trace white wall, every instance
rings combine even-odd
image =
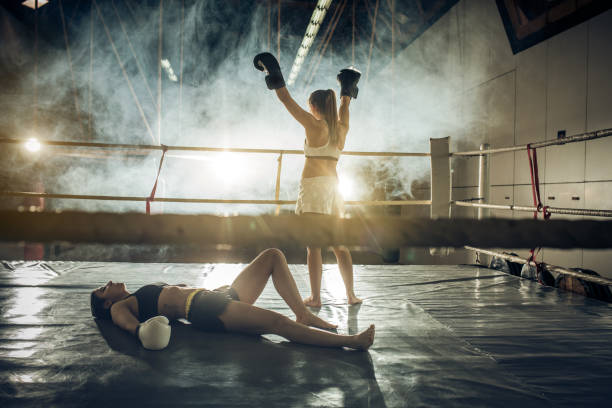
[[[440,126],[423,138],[451,135],[453,151],[476,149],[482,143],[488,143],[493,147],[502,147],[555,139],[559,130],[565,130],[567,135],[612,127],[612,10],[591,19],[513,56],[495,1],[486,0],[462,0],[397,58],[401,61],[443,68],[434,70],[428,77],[428,83],[440,97]],[[558,207],[604,209],[612,209],[612,137],[597,140],[538,149],[542,199],[545,205]],[[490,156],[491,203],[533,206],[527,155],[525,151]],[[612,250],[559,250],[544,248],[540,258],[546,262],[566,267],[586,267],[612,279]],[[456,200],[476,194],[478,159],[453,159],[453,195]],[[491,216],[525,218],[533,214],[508,211],[492,211]],[[447,108],[460,112],[455,123],[449,123]],[[455,215],[474,217],[474,211],[458,210]],[[454,90],[449,94],[438,91],[445,85]],[[554,214],[554,218],[582,218]],[[526,256],[527,250],[520,250],[519,254]],[[439,45],[445,43],[441,53]]]

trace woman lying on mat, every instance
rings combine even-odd
[[[278,249],[267,249],[258,255],[238,276],[231,285],[212,290],[190,288],[183,285],[149,284],[132,293],[126,290],[125,284],[110,282],[91,292],[91,312],[95,318],[112,320],[114,324],[138,337],[144,347],[148,349],[157,350],[165,348],[169,342],[171,329],[168,321],[182,318],[187,319],[194,327],[205,331],[238,332],[256,334],[276,334],[294,342],[325,347],[345,347],[366,351],[373,343],[375,331],[374,325],[356,335],[341,335],[308,326],[312,326],[324,329],[332,329],[337,326],[325,321],[310,312],[301,300],[296,284],[290,272],[284,254]],[[270,276],[277,291],[296,315],[296,321],[276,312],[252,306],[263,290]]]

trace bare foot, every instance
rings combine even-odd
[[[347,303],[350,305],[358,304],[362,303],[362,299],[358,298],[357,298],[355,294],[353,294],[347,296]]]
[[[375,334],[375,327],[372,323],[369,328],[356,335],[355,336],[355,343],[349,347],[356,348],[354,349],[366,351],[373,343]]]
[[[307,306],[311,307],[320,308],[321,306],[321,300],[319,299],[314,299],[313,296],[309,296],[303,300],[303,303]]]
[[[337,325],[329,323],[315,315],[309,312],[304,315],[305,316],[296,317],[296,322],[309,326],[312,326],[323,329],[333,329],[337,328]]]

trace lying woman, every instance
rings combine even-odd
[[[169,285],[160,283],[145,285],[133,293],[128,292],[124,283],[109,282],[91,293],[91,309],[93,317],[111,320],[114,324],[136,336],[146,349],[159,350],[165,348],[169,342],[171,331],[168,321],[182,318],[187,320],[196,328],[207,331],[220,332],[235,332],[255,334],[275,334],[297,343],[328,347],[344,347],[366,351],[373,343],[375,331],[374,325],[356,335],[342,335],[315,328],[332,329],[336,326],[321,319],[309,311],[303,303],[283,253],[277,249],[267,249],[258,255],[238,276],[231,285],[212,290],[187,287],[183,285]],[[277,291],[296,316],[296,321],[276,312],[253,306],[263,290],[270,276]]]

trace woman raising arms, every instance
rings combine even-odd
[[[305,129],[306,137],[304,145],[305,163],[301,178],[299,192],[295,210],[296,214],[322,214],[342,216],[344,203],[338,187],[337,162],[344,147],[349,127],[349,106],[352,98],[356,98],[358,91],[357,84],[361,74],[352,68],[341,70],[338,79],[341,85],[340,108],[336,110],[336,93],[331,89],[313,91],[309,98],[309,112],[302,109],[294,100],[287,89],[277,59],[271,53],[262,53],[255,56],[254,63],[256,68],[267,73],[265,80],[269,89],[276,91],[277,96],[289,112]],[[311,296],[303,300],[307,306],[321,307],[322,256],[320,247],[307,247],[307,258],[311,287]],[[350,251],[344,246],[332,247],[337,260],[340,272],[345,285],[348,304],[355,304],[363,302],[354,294],[353,279],[353,267]]]

